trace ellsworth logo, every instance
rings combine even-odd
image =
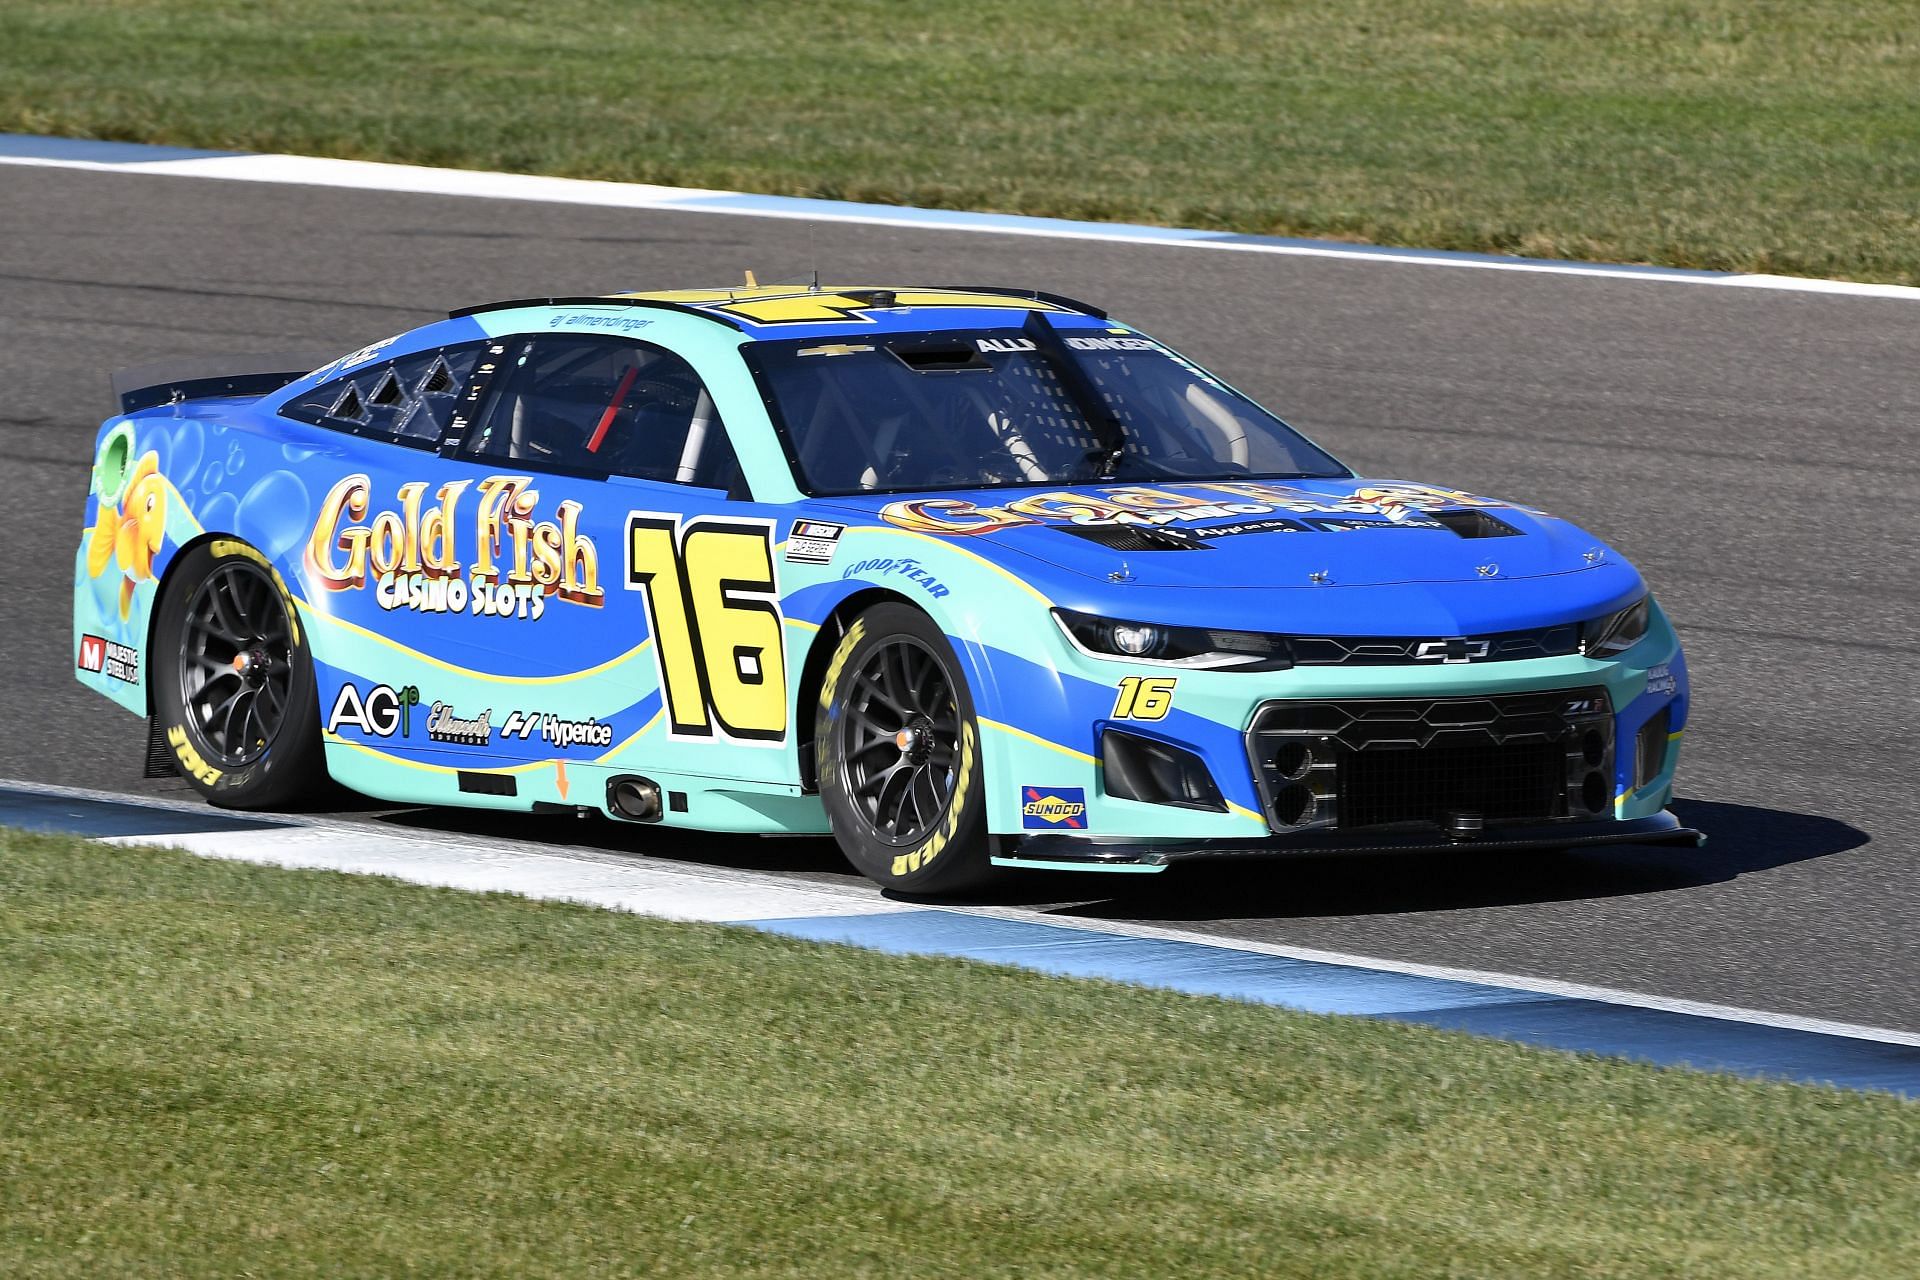
[[[1086,830],[1088,825],[1084,788],[1024,786],[1021,792],[1022,829],[1059,829]]]

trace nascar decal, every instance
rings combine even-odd
[[[823,564],[830,562],[836,550],[838,540],[845,531],[845,525],[809,519],[798,519],[793,522],[787,540],[785,558],[788,562]]]
[[[1431,526],[1421,513],[1465,506],[1487,507],[1505,505],[1454,491],[1423,486],[1366,486],[1346,498],[1334,498],[1280,484],[1245,481],[1222,481],[1171,486],[1103,488],[1090,493],[1055,491],[1020,497],[1000,506],[983,506],[961,499],[910,499],[887,504],[880,517],[899,527],[930,534],[971,535],[1019,525],[1061,523],[1082,526],[1183,524],[1248,516],[1313,515],[1387,516],[1387,522],[1347,520],[1334,521],[1336,528]],[[1323,527],[1313,522],[1293,522],[1299,532]]]
[[[1060,830],[1084,830],[1088,828],[1085,792],[1082,787],[1041,787],[1028,785],[1021,789],[1021,816],[1023,829]]]
[[[364,588],[371,580],[380,608],[538,620],[552,598],[595,608],[603,603],[598,552],[591,538],[579,532],[580,503],[558,503],[552,521],[535,519],[539,496],[528,476],[491,475],[470,486],[464,479],[440,485],[429,504],[427,482],[400,484],[394,504],[366,520],[372,499],[369,476],[355,473],[336,484],[324,500],[306,548],[307,571],[325,590],[340,591]]]
[[[644,595],[670,737],[704,739],[720,736],[746,744],[777,745],[786,739],[788,718],[783,615],[780,609],[772,521],[635,512],[628,517],[626,537],[626,587]]]

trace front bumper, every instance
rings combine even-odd
[[[1014,868],[1111,870],[1160,870],[1176,862],[1265,857],[1368,854],[1444,854],[1633,844],[1693,848],[1705,844],[1705,834],[1681,824],[1673,814],[1663,810],[1654,815],[1635,819],[1499,827],[1470,839],[1437,839],[1430,830],[1400,833],[1377,831],[1311,831],[1249,839],[1140,840],[1126,838],[1053,834],[995,838],[992,861],[995,866]]]
[[[1686,722],[1688,686],[1678,639],[1656,605],[1647,638],[1630,652],[1608,659],[1568,656],[1447,664],[1306,666],[1270,673],[1167,670],[1063,651],[1044,666],[992,666],[995,703],[982,713],[989,825],[1003,855],[1036,866],[1049,837],[1061,837],[1062,865],[1085,865],[1117,849],[1148,849],[1156,866],[1193,849],[1259,853],[1306,849],[1447,848],[1479,818],[1480,843],[1530,847],[1635,839],[1634,824],[1659,817],[1670,800]],[[1180,754],[1179,776],[1199,782],[1143,790],[1110,751],[1116,737]],[[1149,719],[1130,689],[1150,679],[1166,692]],[[1583,761],[1574,749],[1599,728],[1598,754]],[[1281,761],[1273,754],[1291,737],[1309,749]],[[1422,707],[1404,733],[1391,725],[1415,701]],[[1096,865],[1147,866],[1142,857],[1123,855]],[[1589,708],[1552,707],[1555,699],[1599,699]],[[1409,819],[1429,819],[1415,840],[1404,839]],[[1542,802],[1535,789],[1564,785],[1558,799]],[[1444,759],[1413,748],[1458,747]],[[1357,757],[1365,767],[1349,775],[1344,766]]]

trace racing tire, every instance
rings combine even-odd
[[[238,809],[277,809],[317,791],[326,778],[312,661],[291,595],[266,558],[253,547],[233,539],[213,539],[184,551],[158,604],[150,650],[155,724],[181,775],[215,806]]]
[[[979,734],[970,695],[953,650],[937,626],[923,613],[904,605],[880,604],[859,615],[837,643],[823,679],[815,727],[820,792],[838,845],[856,869],[884,887],[915,895],[946,895],[976,890],[998,877],[989,859]]]

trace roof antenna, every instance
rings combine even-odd
[[[809,237],[809,255],[812,266],[810,291],[815,292],[821,291],[817,258],[816,228],[814,223],[809,220],[807,226]]]

